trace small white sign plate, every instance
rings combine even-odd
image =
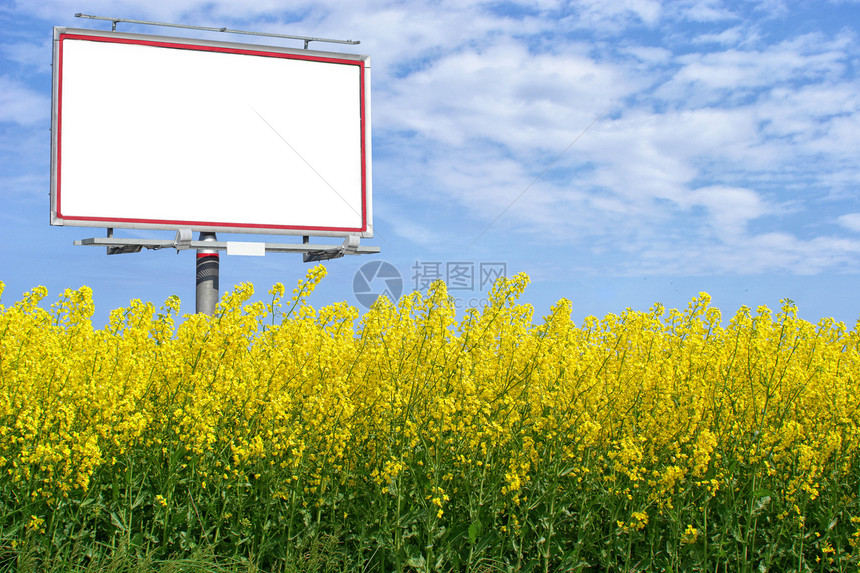
[[[227,241],[227,255],[261,256],[265,256],[265,243],[257,242],[233,242]]]

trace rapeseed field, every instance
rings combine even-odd
[[[490,304],[459,317],[443,282],[393,303],[383,298],[364,315],[345,302],[314,309],[307,299],[326,272],[316,266],[288,297],[282,284],[274,285],[266,302],[250,302],[254,287],[245,283],[223,297],[215,315],[178,316],[179,300],[171,297],[161,307],[138,301],[112,313],[107,327],[94,328],[92,293],[86,288],[66,292],[46,310],[41,286],[0,310],[0,570],[95,570],[119,553],[154,565],[202,554],[226,571],[857,571],[860,563],[860,359],[857,330],[826,318],[815,324],[800,319],[790,300],[778,311],[743,308],[724,318],[703,292],[684,309],[629,310],[573,324],[570,301],[562,300],[543,318],[518,300],[529,282],[525,274],[498,281],[488,297]]]

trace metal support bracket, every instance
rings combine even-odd
[[[106,238],[89,238],[74,241],[74,245],[103,246],[109,249],[109,254],[131,253],[146,249],[156,250],[173,248],[177,250],[200,249],[210,249],[216,251],[227,251],[230,245],[228,241],[204,241],[191,239],[191,230],[180,229],[174,239],[151,239],[117,238],[110,236]],[[357,234],[346,237],[341,245],[312,244],[303,240],[301,244],[262,243],[264,253],[302,253],[304,262],[313,262],[338,258],[348,255],[378,254],[381,247],[360,245],[360,238]]]
[[[326,260],[343,257],[345,255],[353,255],[358,254],[359,250],[360,237],[357,235],[349,235],[345,239],[340,247],[309,251],[303,254],[303,261],[307,263]]]
[[[192,229],[178,229],[175,236],[172,247],[176,249],[177,253],[181,250],[190,249],[192,240]]]
[[[142,246],[138,245],[122,245],[120,246],[107,246],[106,251],[108,255],[125,254],[135,253],[141,250]],[[113,236],[113,228],[107,228],[107,238],[112,240]]]

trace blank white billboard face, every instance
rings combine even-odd
[[[57,225],[173,229],[263,233],[372,236],[371,207],[369,59],[364,56],[60,28],[54,28],[54,99],[52,145],[51,223]]]

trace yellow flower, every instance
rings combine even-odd
[[[36,516],[35,515],[31,515],[29,520],[26,525],[26,531],[33,533],[45,533],[44,523],[45,523],[44,519]]]
[[[687,525],[687,526],[681,537],[681,541],[686,544],[691,544],[696,542],[699,533],[697,529],[691,525]]]

